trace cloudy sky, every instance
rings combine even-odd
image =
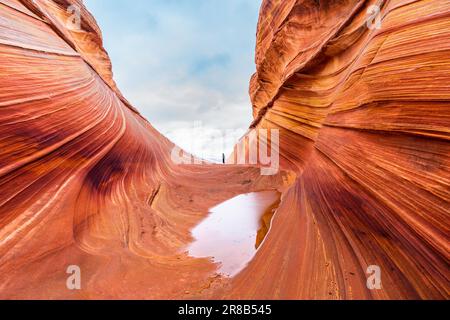
[[[83,0],[96,18],[102,30],[105,46],[112,60],[115,80],[125,96],[157,129],[182,147],[202,157],[220,159],[222,152],[228,154],[235,139],[245,132],[251,121],[251,106],[248,95],[248,84],[251,74],[255,71],[254,54],[256,27],[261,0],[132,0]]]

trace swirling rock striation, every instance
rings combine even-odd
[[[450,4],[446,1],[263,1],[259,22],[256,53],[257,73],[253,76],[250,88],[255,118],[252,128],[275,128],[281,131],[280,150],[282,167],[297,172],[297,181],[285,196],[266,245],[248,269],[234,280],[232,296],[246,298],[253,297],[366,299],[449,298],[449,200],[450,50]],[[382,290],[368,290],[366,286],[367,266],[380,266],[382,275]],[[253,286],[246,285],[255,272],[275,280],[259,281]],[[379,8],[380,28],[373,27],[371,14],[374,4]]]
[[[255,119],[249,131],[265,128],[280,129],[281,172],[275,176],[262,176],[255,166],[175,165],[170,159],[173,144],[154,129],[122,95],[113,80],[110,60],[102,45],[101,31],[80,0],[0,0],[0,253],[0,298],[54,298],[58,299],[119,298],[360,299],[449,299],[449,286],[450,42],[450,2],[437,0],[348,1],[264,0],[258,25],[256,56],[257,71],[251,81],[250,89]],[[183,251],[192,240],[190,230],[206,216],[209,208],[237,194],[277,188],[283,195],[267,236],[253,260],[239,275],[230,279],[217,275],[217,267],[208,259],[194,259]],[[68,265],[79,265],[82,271],[82,290],[67,290],[66,285]],[[366,269],[371,264],[381,267],[382,290],[368,290]],[[367,11],[373,5],[380,6],[381,28],[368,28]],[[73,28],[69,6],[81,8],[80,28]]]

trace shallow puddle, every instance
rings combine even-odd
[[[266,191],[254,193],[243,194],[224,202],[210,210],[210,215],[191,231],[195,240],[188,248],[189,256],[201,258],[208,257],[212,258],[214,262],[220,263],[219,273],[228,276],[233,276],[240,272],[254,256],[258,248],[267,234],[274,212],[278,206],[280,201],[280,193],[275,191]]]

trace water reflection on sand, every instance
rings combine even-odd
[[[240,272],[253,257],[267,234],[274,212],[278,206],[280,201],[280,193],[276,191],[265,191],[240,195],[224,202],[210,210],[210,215],[191,231],[195,240],[188,248],[189,255],[193,257],[208,257],[212,258],[214,262],[220,263],[219,273],[228,276],[233,276]]]

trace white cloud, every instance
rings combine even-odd
[[[256,25],[260,1],[252,0],[229,0],[225,1],[205,0],[151,0],[135,0],[131,6],[126,0],[85,0],[86,4],[98,21],[102,29],[106,47],[111,57],[116,81],[121,90],[130,102],[159,130],[176,143],[189,150],[188,135],[179,132],[190,129],[195,122],[201,122],[205,128],[211,132],[215,129],[225,130],[238,129],[245,132],[251,121],[251,106],[248,95],[248,82],[254,70],[254,48]],[[206,138],[202,138],[199,144],[205,146],[210,155],[231,152],[225,147],[216,145]]]

